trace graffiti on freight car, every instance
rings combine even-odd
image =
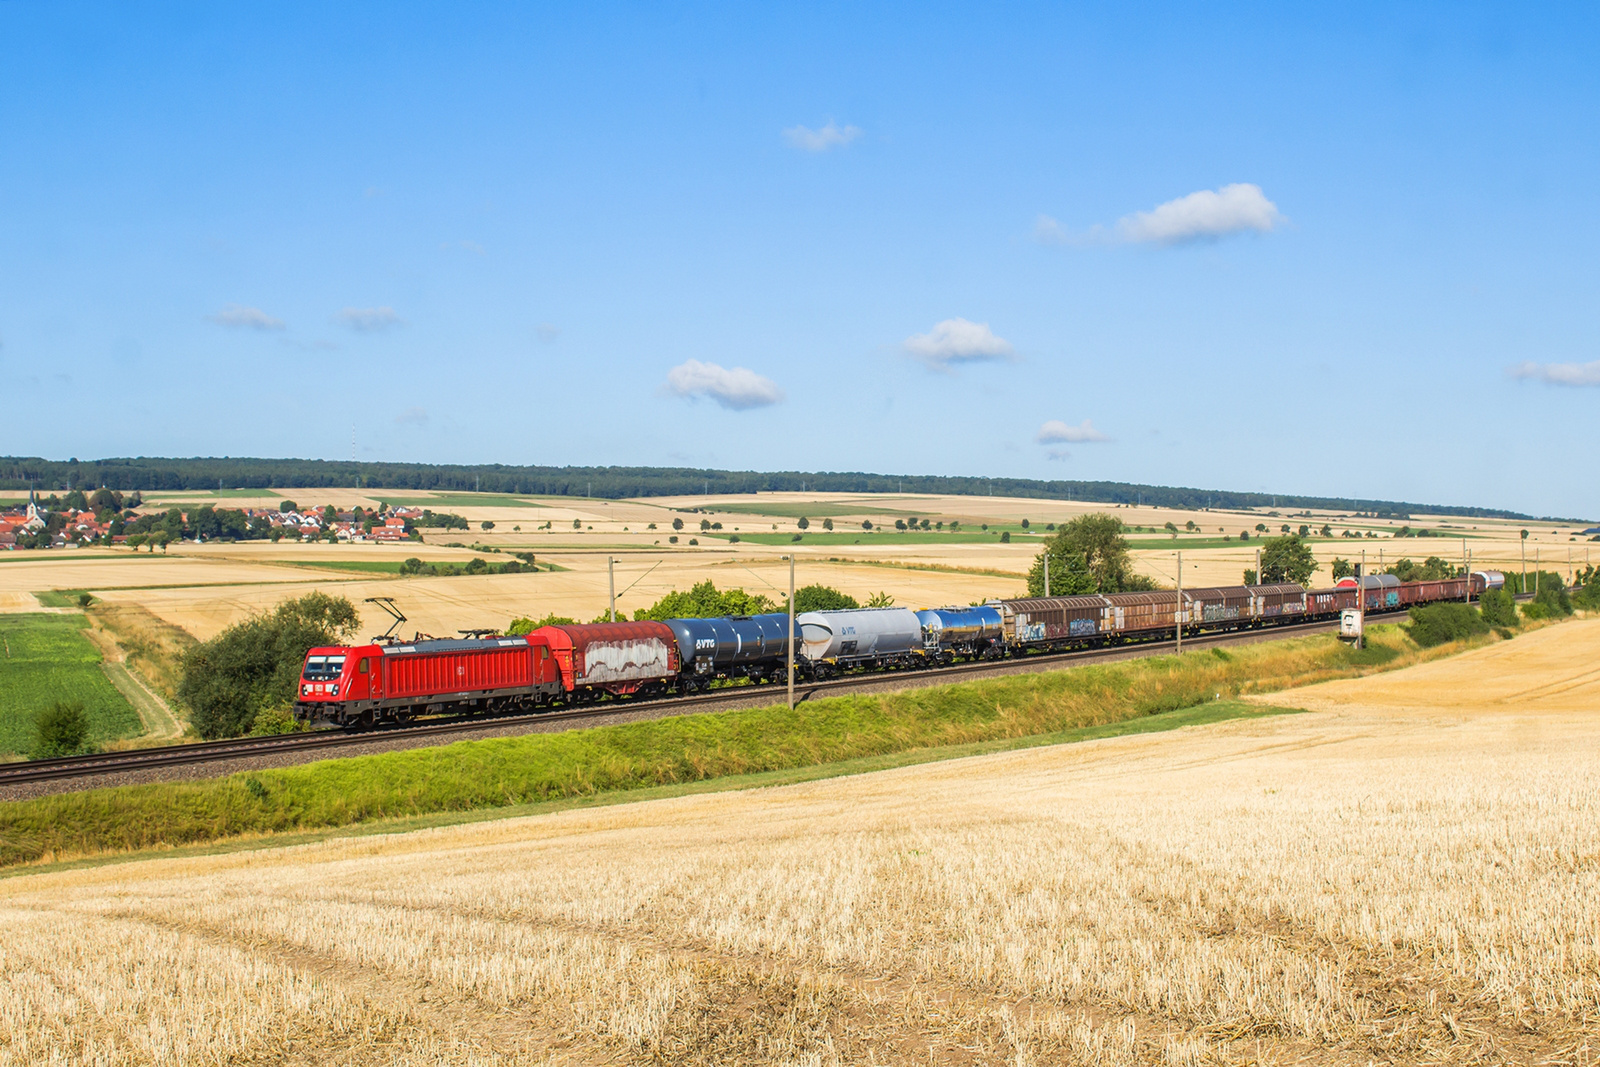
[[[584,674],[581,681],[585,684],[601,684],[659,678],[671,674],[668,646],[658,638],[625,641],[591,643],[586,650]]]
[[[1073,636],[1084,636],[1093,635],[1098,632],[1097,620],[1090,618],[1074,618],[1069,621],[1069,634]]]

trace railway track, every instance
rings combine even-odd
[[[334,754],[343,747],[380,745],[386,740],[404,740],[407,748],[436,739],[443,743],[522,724],[542,725],[573,720],[593,720],[596,725],[620,716],[660,710],[662,716],[780,698],[781,686],[771,684],[728,688],[692,696],[619,701],[550,711],[449,720],[355,732],[329,729],[305,733],[172,745],[0,765],[0,787],[34,782],[97,777],[154,769],[316,751]],[[995,676],[1062,668],[1077,664],[1158,655],[1173,650],[1172,640],[1153,640],[1105,647],[1029,655],[1013,659],[973,662],[939,669],[879,672],[796,685],[796,702],[840,692],[906,684],[938,684],[975,676]],[[1287,637],[1337,629],[1337,620],[1315,621],[1186,637],[1185,648],[1201,648]]]

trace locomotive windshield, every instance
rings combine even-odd
[[[311,681],[324,681],[338,679],[342,672],[346,657],[342,655],[333,656],[318,655],[308,657],[304,670],[304,680]]]

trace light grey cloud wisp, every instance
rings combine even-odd
[[[345,307],[333,317],[335,322],[357,332],[372,333],[382,332],[404,324],[392,307],[383,306],[367,308]]]
[[[800,125],[787,128],[782,131],[785,141],[793,147],[810,152],[819,153],[846,146],[861,136],[863,130],[852,125],[840,126],[831,121],[822,127],[815,129]]]
[[[1600,361],[1585,363],[1540,363],[1525,361],[1511,368],[1509,372],[1513,378],[1540,381],[1550,384],[1572,387],[1600,387]]]
[[[268,314],[258,308],[236,304],[229,304],[219,311],[207,317],[212,323],[231,328],[250,329],[260,331],[277,331],[285,329],[286,325],[284,321]]]
[[[1044,444],[1105,442],[1111,439],[1093,426],[1089,419],[1085,419],[1080,425],[1071,425],[1059,420],[1048,420],[1041,427],[1036,437],[1037,442]]]

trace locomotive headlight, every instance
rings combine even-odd
[[[338,694],[339,688],[338,684],[335,684],[330,687],[329,691],[330,695],[336,696]]]
[[[309,695],[312,690],[312,686],[308,684],[302,686],[302,691],[303,695]]]

